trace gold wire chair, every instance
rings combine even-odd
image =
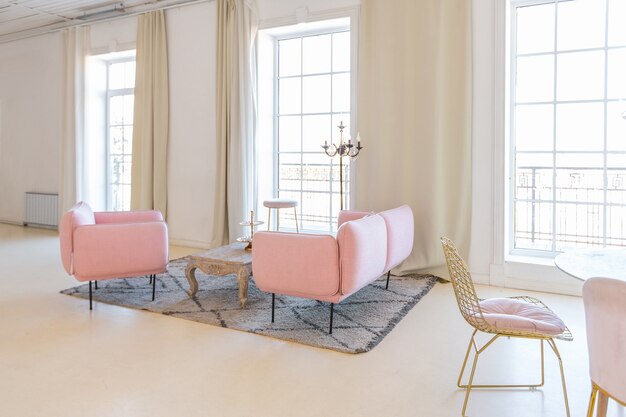
[[[559,362],[563,392],[567,417],[570,417],[566,385],[562,361],[554,339],[570,341],[574,339],[566,326],[561,334],[553,335],[536,332],[502,329],[494,326],[485,319],[480,304],[482,300],[478,298],[467,265],[461,257],[452,241],[442,236],[441,240],[450,277],[460,311],[465,320],[475,329],[471,337],[457,383],[458,388],[465,388],[466,392],[461,415],[464,417],[471,389],[476,388],[528,388],[533,390],[544,385],[544,340],[551,347]],[[541,382],[537,384],[507,385],[483,385],[473,384],[473,380],[479,355],[501,336],[541,340]],[[475,353],[468,384],[461,384],[472,346]],[[525,302],[545,309],[551,312],[549,308],[539,300],[532,297],[520,296],[508,298]],[[479,349],[475,337],[478,331],[495,335]]]

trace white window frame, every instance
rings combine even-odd
[[[280,152],[279,145],[279,117],[284,116],[305,116],[327,115],[332,119],[335,114],[343,112],[333,112],[331,101],[330,112],[312,113],[303,113],[302,102],[304,83],[300,82],[301,106],[300,113],[288,114],[279,113],[279,79],[299,78],[302,80],[306,77],[325,75],[330,75],[331,89],[331,98],[333,89],[332,75],[341,74],[352,74],[352,70],[332,72],[332,57],[333,45],[331,41],[331,71],[323,73],[303,74],[280,77],[279,72],[279,62],[280,58],[279,43],[288,40],[301,39],[301,51],[304,38],[315,36],[350,32],[350,25],[346,25],[325,29],[300,31],[296,33],[292,33],[275,37],[274,42],[274,108],[273,112],[274,130],[273,147],[274,161],[273,165],[274,173],[273,193],[275,197],[279,196],[280,192],[299,193],[301,202],[303,193],[320,194],[329,195],[329,215],[328,229],[324,232],[332,232],[336,230],[336,225],[333,221],[333,195],[337,193],[333,188],[334,177],[333,172],[334,168],[338,163],[338,157],[328,158],[328,163],[330,171],[330,186],[329,191],[302,190],[303,179],[300,180],[300,190],[280,189],[280,153],[302,156],[300,165],[302,172],[305,166],[302,162],[302,157],[306,154],[318,154],[322,152],[321,145],[324,138],[320,138],[320,152],[303,151],[302,146],[303,137],[302,124],[300,137],[301,145],[299,152]],[[348,175],[344,180],[344,194],[349,199],[351,194],[350,163],[349,159],[344,157],[344,173]],[[303,210],[299,210],[299,224],[302,225]],[[314,232],[319,232],[319,230],[312,230],[299,226],[305,231],[310,230]],[[301,52],[301,67],[304,58]],[[333,137],[330,131],[328,138]],[[349,132],[344,132],[346,138]],[[331,129],[338,129],[333,125]],[[351,98],[351,111],[353,100]],[[351,68],[354,63],[351,61]]]
[[[509,79],[506,116],[508,121],[507,132],[509,146],[506,150],[508,161],[508,182],[505,193],[507,202],[508,220],[505,240],[508,246],[508,255],[549,259],[553,258],[560,253],[556,248],[557,224],[557,202],[561,204],[566,203],[585,205],[593,204],[601,206],[602,213],[602,232],[600,237],[605,247],[607,239],[607,208],[616,204],[607,202],[607,154],[624,154],[624,151],[607,151],[607,107],[609,103],[618,101],[618,99],[608,99],[608,51],[615,49],[624,49],[624,46],[614,47],[608,46],[606,42],[608,38],[608,1],[607,6],[605,32],[605,44],[600,47],[558,51],[556,47],[558,40],[558,1],[550,0],[509,0],[509,33],[511,38],[507,40],[509,51]],[[557,116],[556,105],[566,103],[586,103],[593,102],[602,103],[604,107],[604,149],[600,151],[557,151],[555,142],[551,151],[544,151],[540,153],[551,153],[553,158],[552,165],[553,176],[552,191],[552,199],[548,202],[552,203],[552,245],[551,250],[538,250],[522,248],[515,248],[515,207],[516,167],[515,132],[515,111],[516,102],[515,79],[517,58],[516,45],[516,8],[543,4],[555,4],[555,46],[554,51],[543,53],[529,53],[522,56],[538,56],[551,54],[555,56],[553,72],[554,88],[553,100],[540,103],[534,103],[528,104],[554,104],[553,121],[553,129],[556,130],[556,120]],[[605,186],[604,191],[604,200],[600,203],[589,203],[573,201],[562,201],[557,199],[556,159],[558,154],[568,154],[566,153],[579,154],[585,153],[603,156],[604,162],[603,166]],[[558,55],[573,53],[584,51],[604,51],[604,94],[602,98],[591,100],[578,100],[558,101],[556,93],[557,85]],[[556,134],[553,132],[552,139],[556,142]]]
[[[261,35],[259,39],[266,39],[259,43],[264,45],[268,42],[272,42],[271,50],[274,55],[270,65],[275,67],[276,61],[276,53],[273,43],[284,28],[304,23],[312,23],[343,18],[349,18],[349,25],[351,49],[350,54],[350,82],[351,86],[350,109],[350,132],[344,131],[344,135],[348,135],[353,138],[357,136],[358,129],[356,124],[357,116],[357,100],[358,70],[357,72],[360,6],[351,6],[310,12],[304,8],[297,8],[294,14],[260,20],[258,28]],[[276,113],[273,107],[277,105],[277,98],[273,95],[276,90],[274,85],[267,94],[261,94],[264,89],[261,83],[258,88],[261,106],[269,100],[273,103],[266,108],[272,109],[271,116],[264,117],[262,111],[259,123],[262,138],[267,137],[269,143],[265,144],[263,139],[259,142],[264,149],[276,146],[274,140],[276,123],[273,117]],[[349,171],[350,192],[347,200],[348,207],[353,208],[358,190],[354,186],[354,182],[358,169],[358,164],[352,164]],[[267,165],[267,170],[271,172],[271,181],[267,182],[272,185],[271,190],[260,190],[260,197],[273,193],[276,188],[274,184],[277,177],[276,169],[278,165],[272,161],[271,168]],[[265,216],[268,211],[260,200],[257,209],[259,216]],[[276,225],[276,210],[268,210],[272,225]],[[257,148],[262,157],[270,159],[270,154],[263,155],[263,151]],[[270,79],[263,77],[264,82],[269,83]],[[276,155],[275,149],[271,150],[272,155]],[[280,230],[288,230],[282,226]],[[301,34],[306,31],[296,31]],[[275,75],[270,78],[275,81]],[[300,209],[297,216],[300,217]],[[261,48],[265,50],[265,45]]]
[[[111,150],[111,141],[110,106],[111,98],[118,96],[130,95],[130,94],[134,95],[135,88],[110,89],[110,83],[109,72],[112,65],[116,64],[137,61],[135,56],[112,59],[106,61],[106,114],[105,116],[106,138],[106,204],[107,210],[113,210],[112,201],[112,188],[114,184],[112,181]]]

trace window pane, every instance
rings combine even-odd
[[[567,50],[600,47],[604,46],[605,36],[605,25],[606,19],[605,0],[572,0],[558,2],[558,11],[557,46],[558,50]]]
[[[109,65],[109,72],[108,89],[120,89],[124,88],[124,73],[125,69],[124,67],[124,63],[115,63]]]
[[[300,113],[301,109],[301,78],[289,78],[279,80],[279,114],[293,114]]]
[[[607,208],[607,245],[620,246],[626,246],[626,220],[626,207],[620,206],[612,206]]]
[[[350,117],[350,113],[340,113],[338,114],[333,114],[332,119],[332,131],[333,143],[338,144],[340,141],[340,130],[338,126],[343,123],[345,127],[343,131],[343,138],[346,143],[351,137]]]
[[[350,47],[350,32],[343,32],[334,34],[333,36],[332,70],[335,72],[344,71],[350,71],[350,58],[351,54]]]
[[[130,62],[126,62],[124,67],[125,73],[124,88],[131,88],[131,89],[135,87],[135,69],[136,65],[135,61],[128,61]]]
[[[604,198],[604,170],[581,169],[571,168],[573,169],[558,168],[556,178],[557,190],[556,201],[579,202],[595,202],[601,204]]]
[[[282,190],[290,190],[292,191],[301,189],[301,180],[302,176],[301,165],[301,154],[286,154],[282,153],[278,156],[279,162],[279,188]]]
[[[114,155],[123,154],[124,152],[124,137],[123,126],[118,126],[120,127],[114,126],[116,127],[110,127],[109,132],[109,150],[110,154]]]
[[[557,105],[557,118],[556,137],[557,150],[564,151],[601,151],[604,147],[604,107],[603,103],[581,103],[579,104],[561,104]]]
[[[302,61],[303,69],[303,74],[310,74],[327,73],[331,71],[331,34],[325,35],[311,36],[303,38],[303,57]]]
[[[555,5],[553,3],[526,7],[521,7],[517,8],[517,54],[548,52],[554,50],[555,14]]]
[[[603,242],[602,236],[603,232],[603,209],[601,204],[556,204],[556,251],[565,251],[578,248],[595,247],[601,246]]]
[[[312,76],[302,78],[303,88],[303,113],[327,113],[331,111],[331,82],[330,75],[323,75],[321,76]]]
[[[131,125],[125,125],[124,128],[123,150],[123,153],[127,155],[131,155],[132,153],[133,126]]]
[[[301,116],[281,116],[278,118],[279,128],[279,152],[292,152],[294,151],[299,152],[301,149]]]
[[[623,0],[609,0],[608,42],[609,46],[626,46],[626,25],[623,23],[626,22],[626,2]]]
[[[124,96],[112,96],[109,101],[109,125],[120,125],[124,124]]]
[[[322,150],[321,145],[326,141],[330,142],[332,132],[331,129],[331,115],[315,115],[313,116],[303,116],[302,120],[303,126],[303,152],[319,152]]]
[[[332,83],[332,112],[350,112],[350,76],[349,72],[344,74],[339,74],[333,75]]]
[[[533,102],[552,101],[554,96],[553,90],[554,88],[554,57],[551,55],[547,56],[539,56],[521,57],[517,59],[516,98],[518,102]]]
[[[280,227],[281,229],[286,228],[295,230],[296,226],[293,210],[287,210],[283,209],[281,210],[277,210],[279,218]],[[300,202],[301,200],[301,194],[298,192],[293,192],[279,191],[279,198],[291,199]],[[301,220],[302,216],[300,209],[302,206],[301,202],[298,207],[298,215],[300,218],[300,224],[302,224]]]
[[[330,219],[330,195],[325,193],[309,193],[303,192],[302,197],[302,218],[303,228],[307,229],[324,231],[329,229]]]
[[[607,105],[607,150],[614,151],[619,150],[623,151],[626,150],[626,101],[620,101],[618,102],[609,102]]]
[[[123,112],[124,124],[131,125],[133,124],[134,110],[134,95],[125,95],[123,101]]]
[[[515,124],[515,148],[519,151],[527,150],[540,151],[553,150],[553,127],[554,123],[553,112],[554,105],[516,105]]]
[[[515,247],[519,248],[539,250],[551,250],[552,248],[552,205],[551,203],[517,202],[515,205],[515,212],[514,216],[515,226]]]
[[[616,50],[612,50],[608,51],[608,98],[626,98],[626,49],[620,49]]]
[[[562,101],[579,100],[600,99],[604,97],[604,51],[591,51],[589,52],[583,52],[559,54],[557,68],[557,100]]]
[[[553,198],[553,158],[552,154],[540,154],[534,153],[532,154],[518,154],[516,160],[515,198],[526,200],[546,200],[551,201]]]
[[[286,76],[301,75],[301,38],[279,41],[279,76]]]

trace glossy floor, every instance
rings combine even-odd
[[[361,416],[459,416],[464,394],[454,384],[472,330],[460,317],[450,285],[438,284],[372,352],[358,355],[343,354],[150,313],[97,303],[90,313],[87,301],[58,294],[59,290],[76,285],[76,281],[65,273],[59,260],[57,232],[0,224],[0,416],[64,416],[151,416],[273,416]],[[539,390],[477,391],[471,395],[468,416],[565,416],[557,363],[548,350],[546,365],[547,386]],[[574,343],[557,342],[564,360],[573,417],[585,416],[589,392],[583,309],[581,298],[535,293],[567,321],[575,337]],[[537,380],[539,376],[538,342],[499,340],[479,361],[477,379],[488,382]],[[521,294],[517,291],[482,286],[477,289],[482,297]],[[172,257],[178,257],[196,250],[172,247]],[[624,416],[624,412],[611,404],[608,415]]]

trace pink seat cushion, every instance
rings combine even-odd
[[[518,331],[534,333],[540,335],[546,335],[553,336],[561,334],[566,328],[565,324],[556,314],[549,310],[540,306],[520,300],[507,298],[492,298],[480,302],[480,306],[485,320],[492,326],[501,331]]]
[[[272,199],[268,200],[265,200],[263,203],[264,206],[268,208],[290,208],[297,207],[298,203],[296,200],[286,199]]]

